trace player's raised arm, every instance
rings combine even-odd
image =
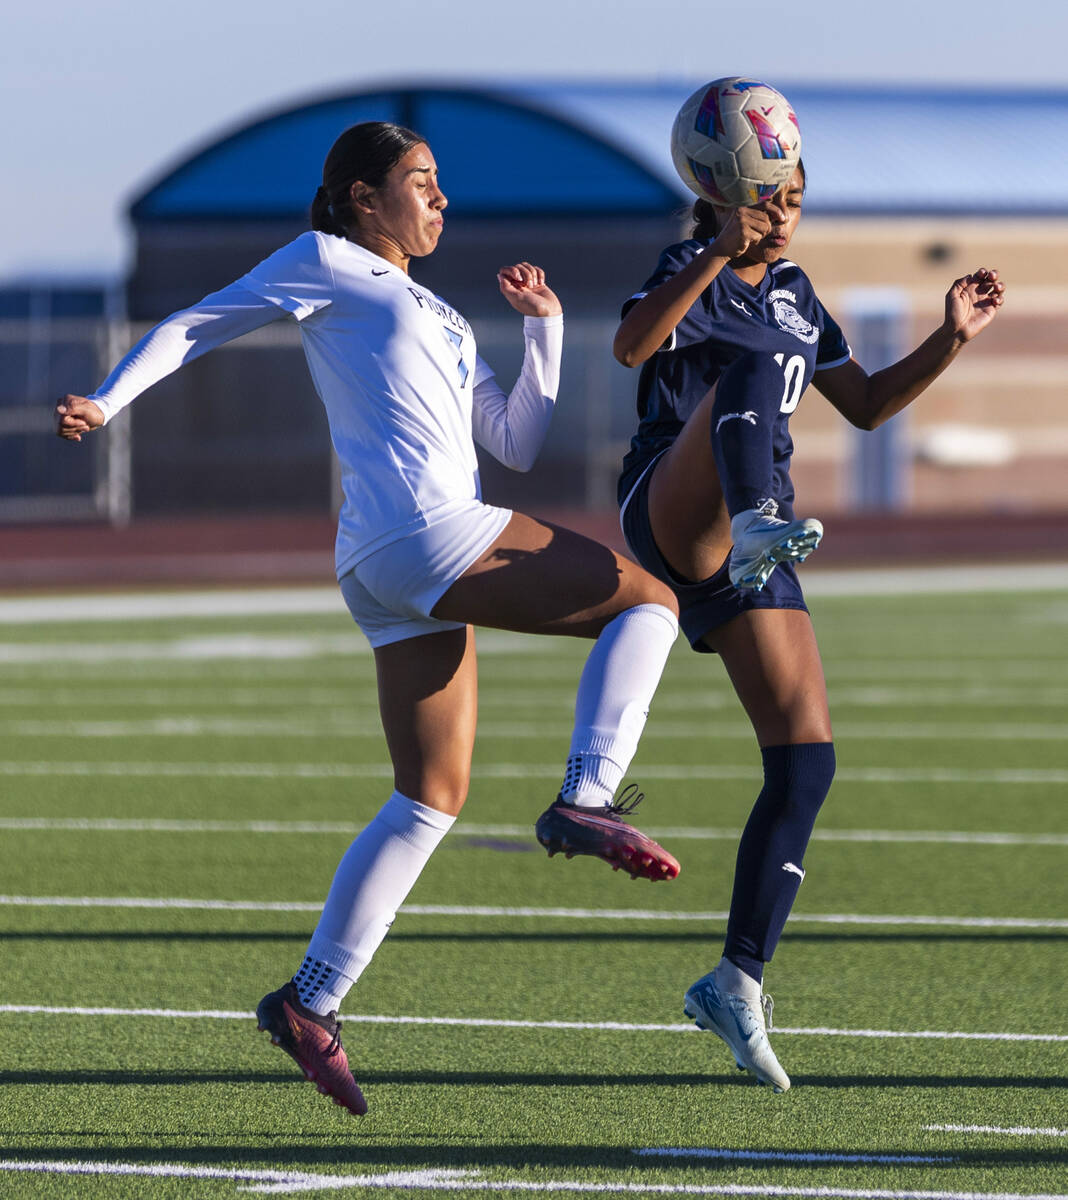
[[[641,365],[664,345],[700,295],[729,263],[739,259],[771,233],[774,227],[787,219],[781,204],[772,201],[757,207],[715,210],[721,218],[720,231],[712,243],[675,274],[632,304],[620,324],[613,343],[613,355],[622,365],[632,367]]]
[[[544,270],[530,263],[523,262],[501,268],[497,277],[501,292],[516,311],[524,315],[524,359],[520,374],[510,394],[506,395],[485,363],[480,358],[473,395],[472,423],[475,440],[503,464],[514,470],[529,471],[534,464],[548,432],[559,386],[563,323],[561,302],[548,286]]]
[[[944,322],[923,343],[903,359],[869,376],[860,364],[853,361],[816,373],[814,385],[852,424],[863,429],[874,429],[902,410],[926,389],[951,363],[963,347],[991,323],[1004,302],[1005,287],[996,270],[981,268],[955,281],[946,295]]]

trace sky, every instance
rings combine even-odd
[[[848,0],[739,5],[718,0],[420,0],[319,0],[305,7],[290,0],[183,0],[183,4],[121,0],[39,0],[8,7],[0,26],[0,156],[5,184],[0,191],[0,285],[28,278],[122,277],[132,245],[125,212],[129,200],[184,155],[256,117],[329,94],[395,82],[501,83],[560,79],[705,81],[723,74],[752,74],[776,83],[874,83],[1004,88],[1068,88],[1068,3],[1051,0],[1012,5],[1000,0],[898,0],[893,4]]]

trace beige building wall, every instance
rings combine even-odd
[[[849,337],[851,292],[859,288],[899,288],[907,305],[908,349],[922,341],[943,319],[945,293],[954,279],[979,266],[997,267],[1008,288],[1006,302],[994,325],[963,350],[956,362],[906,413],[906,509],[910,511],[1068,510],[1068,220],[1063,218],[995,219],[838,218],[805,216],[790,253],[804,267],[829,311],[842,323]],[[794,472],[800,505],[815,512],[850,508],[850,474],[856,433],[812,388],[790,423],[797,448]]]

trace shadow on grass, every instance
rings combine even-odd
[[[373,1070],[364,1068],[356,1070],[361,1086],[432,1086],[593,1088],[598,1087],[624,1088],[728,1086],[758,1087],[751,1076],[739,1071],[720,1074],[702,1073],[605,1073],[494,1071]],[[218,1084],[302,1083],[295,1070],[283,1072],[88,1070],[48,1071],[42,1070],[0,1071],[0,1085],[96,1085],[177,1086]],[[903,1074],[899,1075],[793,1075],[792,1079],[795,1087],[818,1088],[1007,1088],[1040,1090],[1068,1088],[1068,1076]]]
[[[68,1146],[66,1142],[79,1134],[64,1133],[51,1136],[65,1160],[134,1162],[140,1164],[182,1162],[187,1165],[232,1165],[265,1169],[306,1171],[326,1167],[339,1174],[362,1169],[411,1170],[456,1168],[523,1171],[580,1168],[613,1169],[632,1173],[644,1167],[660,1173],[669,1165],[678,1170],[700,1170],[704,1176],[737,1171],[740,1167],[789,1169],[791,1164],[771,1159],[730,1160],[640,1157],[629,1147],[599,1145],[481,1144],[476,1134],[457,1145],[455,1135],[437,1137],[430,1133],[422,1142],[374,1144],[359,1121],[342,1120],[337,1134],[303,1135],[264,1133],[260,1139],[246,1135],[243,1144],[187,1144],[183,1139],[218,1138],[217,1130],[173,1135],[152,1130],[139,1131],[142,1136],[170,1138],[169,1146],[97,1145],[90,1147]],[[1068,1161],[1068,1151],[1029,1148],[976,1150],[948,1146],[935,1153],[927,1147],[863,1147],[844,1145],[821,1145],[816,1152],[812,1147],[775,1147],[775,1153],[805,1156],[815,1154],[900,1156],[915,1155],[936,1158],[936,1162],[923,1164],[926,1170],[939,1169],[1058,1166]],[[837,1174],[843,1170],[868,1171],[881,1164],[834,1161],[823,1163],[804,1162],[807,1172],[817,1172],[821,1166]],[[7,1147],[0,1151],[7,1158],[37,1160],[43,1149],[38,1145],[31,1148]],[[102,1135],[88,1130],[80,1136],[94,1138]],[[334,1144],[307,1144],[334,1138]],[[49,1135],[32,1134],[36,1141]],[[286,1144],[289,1137],[299,1144]]]

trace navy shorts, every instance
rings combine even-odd
[[[629,550],[641,566],[672,588],[679,602],[679,626],[696,652],[713,653],[701,640],[704,635],[720,627],[744,612],[756,609],[789,609],[808,612],[794,564],[787,562],[776,566],[763,590],[738,589],[729,581],[728,560],[708,579],[692,583],[681,580],[664,560],[654,539],[648,512],[648,494],[652,471],[651,463],[624,502],[621,512],[621,528]]]

